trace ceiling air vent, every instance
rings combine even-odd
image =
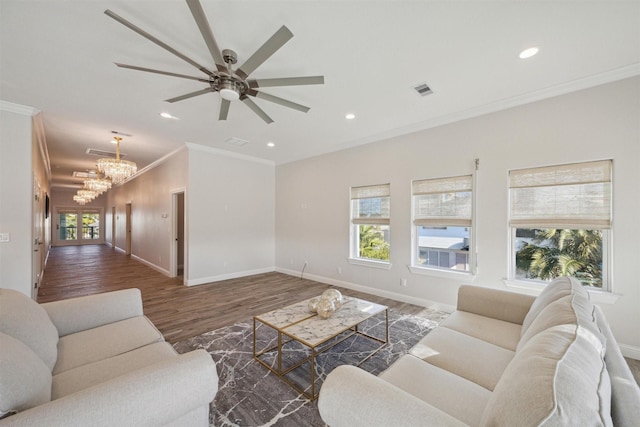
[[[433,93],[430,87],[425,83],[421,83],[421,84],[414,86],[413,88],[419,96],[425,96]]]
[[[79,171],[74,171],[72,175],[73,177],[86,179],[89,178],[96,178],[97,176],[96,172],[94,171],[83,171],[85,172]]]
[[[248,141],[239,138],[233,137],[232,137],[228,139],[224,142],[230,145],[238,146],[242,146],[248,143]]]
[[[85,152],[87,154],[99,157],[107,157],[116,158],[116,153],[92,148],[87,148]],[[123,158],[127,156],[127,155],[121,152],[120,154],[120,158]]]

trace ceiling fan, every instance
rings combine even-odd
[[[237,54],[233,50],[225,49],[221,51],[216,41],[203,9],[198,0],[186,0],[188,6],[202,35],[215,64],[216,69],[212,70],[200,64],[108,9],[104,13],[110,17],[185,61],[204,73],[208,77],[197,77],[125,64],[115,63],[118,67],[176,77],[194,80],[208,84],[206,88],[165,100],[171,103],[212,92],[218,92],[222,98],[219,116],[219,120],[226,120],[231,102],[239,99],[268,124],[274,122],[250,97],[258,98],[285,106],[306,113],[310,108],[293,102],[258,90],[258,88],[301,85],[324,84],[324,76],[289,77],[262,79],[248,79],[249,75],[254,71],[294,36],[291,31],[284,25],[272,36],[250,57],[238,69],[233,67],[237,62]]]

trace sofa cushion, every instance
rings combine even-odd
[[[451,329],[438,327],[432,331],[412,348],[410,353],[423,360],[484,387],[489,390],[493,390],[504,370],[513,357],[514,352]]]
[[[604,351],[600,337],[594,336],[593,332],[579,325],[565,324],[549,328],[532,337],[516,354],[492,393],[483,415],[481,426],[504,426],[515,425],[548,426],[573,425],[577,426],[612,425],[610,414],[611,389],[609,379],[603,359]]]
[[[601,337],[602,343],[604,343],[604,337],[601,336],[600,331],[595,321],[594,306],[584,295],[575,292],[574,294],[565,296],[547,305],[531,323],[527,330],[523,333],[516,351],[520,349],[535,335],[551,327],[566,324],[576,324],[589,330],[596,336]]]
[[[157,342],[113,357],[65,371],[53,377],[51,394],[53,399],[57,399],[72,393],[85,389],[94,385],[167,359],[174,358],[177,354],[171,345],[165,342]]]
[[[0,417],[14,411],[21,411],[51,401],[51,390],[52,378],[50,370],[32,349],[17,339],[0,332]]]
[[[15,338],[30,347],[51,371],[56,363],[57,355],[58,332],[45,311],[39,304],[22,293],[11,289],[0,289],[0,332],[4,333]]]
[[[611,383],[611,413],[614,425],[619,426],[632,426],[638,423],[640,419],[640,388],[631,371],[627,362],[624,358],[610,329],[608,322],[599,306],[594,306],[595,318],[601,332],[605,338],[606,346],[605,360]]]
[[[588,294],[580,282],[576,279],[571,277],[566,276],[555,279],[545,287],[539,296],[534,301],[523,322],[522,327],[521,334],[525,333],[531,324],[546,306],[567,295],[580,294],[587,298],[588,298]]]
[[[509,350],[515,351],[517,345],[520,339],[521,325],[475,314],[463,311],[456,311],[449,316],[444,322],[440,323],[439,327],[446,327],[496,345]]]
[[[164,341],[163,336],[145,316],[132,318],[61,337],[58,344],[58,360],[54,368],[53,374],[56,375],[65,371],[112,357],[144,346],[152,343]]]
[[[485,388],[463,378],[408,354],[400,358],[379,376],[386,381],[471,426],[478,426],[485,406],[489,399],[491,392]]]

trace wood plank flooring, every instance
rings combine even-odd
[[[274,272],[190,287],[183,286],[181,278],[169,278],[145,265],[104,245],[53,247],[50,252],[43,279],[38,294],[38,302],[47,302],[121,289],[140,288],[142,293],[144,312],[162,333],[168,342],[173,343],[250,318],[255,315],[321,294],[329,285]],[[401,312],[418,315],[426,309],[421,307],[346,289],[339,289],[345,294],[383,304]],[[626,359],[638,383],[640,383],[640,360]]]
[[[163,334],[166,340],[173,343],[250,318],[255,315],[321,294],[329,285],[274,272],[190,287],[184,286],[181,279],[172,279],[133,259],[104,245],[55,247],[51,249],[42,282],[38,294],[38,302],[47,302],[121,289],[139,288],[142,293],[144,312]],[[383,304],[403,312],[418,315],[425,308],[346,289],[339,289],[345,294]]]

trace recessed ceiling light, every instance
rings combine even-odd
[[[345,117],[347,120],[351,120],[355,119],[355,114],[351,113],[347,113],[345,116]]]
[[[524,50],[519,54],[519,58],[524,59],[530,58],[538,53],[539,49],[538,47],[531,47]]]
[[[271,148],[275,147],[275,143],[271,142],[268,142],[267,145],[270,149]]]
[[[172,115],[171,114],[166,112],[162,112],[161,114],[160,112],[160,116],[167,119],[172,119],[179,120],[178,118]]]

